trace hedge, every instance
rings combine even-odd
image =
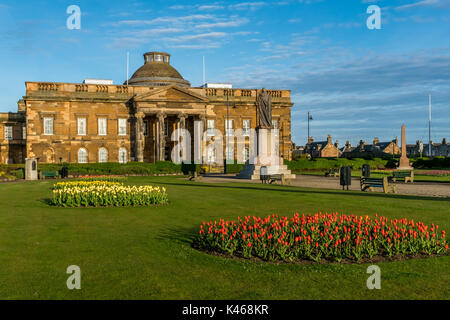
[[[421,158],[411,159],[412,162],[414,167],[420,169],[446,169],[450,168],[450,157],[438,156],[440,157],[428,158]]]
[[[300,159],[289,161],[285,161],[285,163],[291,171],[296,172],[300,171],[315,170],[323,171],[332,168],[339,168],[343,166],[350,166],[354,170],[360,170],[364,164],[368,164],[374,169],[383,169],[391,166],[394,159],[384,159],[376,158],[369,160],[358,158],[351,159],[341,158],[318,158],[310,160],[303,158],[298,158]]]

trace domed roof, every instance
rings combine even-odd
[[[164,86],[174,84],[184,87],[190,87],[189,81],[185,80],[177,70],[170,65],[170,55],[163,52],[149,52],[144,54],[145,64],[136,71],[128,81],[129,85],[152,86]]]

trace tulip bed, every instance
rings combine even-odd
[[[84,176],[78,177],[77,181],[78,180],[85,181],[104,181],[121,182],[125,181],[127,178],[127,177],[116,175],[96,175],[92,176]]]
[[[72,181],[68,182],[59,182],[54,185],[53,190],[52,204],[65,207],[97,207],[114,206],[118,207],[127,206],[147,206],[151,205],[164,204],[168,202],[168,197],[165,188],[156,187],[147,185],[145,186],[124,186],[121,182],[105,181]]]
[[[65,189],[78,188],[85,188],[93,186],[121,186],[124,184],[120,182],[101,180],[75,180],[77,181],[73,181],[59,182],[54,184],[52,189],[55,190]]]
[[[291,218],[270,215],[265,218],[253,217],[248,216],[242,219],[238,217],[237,221],[228,221],[222,220],[211,222],[202,222],[195,244],[199,249],[249,258],[255,257],[270,261],[294,261],[300,259],[319,261],[323,259],[340,262],[344,259],[352,260],[371,259],[377,256],[387,257],[416,255],[421,254],[443,254],[448,253],[448,245],[445,238],[445,231],[439,229],[438,225],[427,225],[413,220],[401,219],[390,220],[385,217],[377,215],[373,218],[352,215],[319,213],[314,215],[302,215],[296,214]]]

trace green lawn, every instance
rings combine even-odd
[[[382,214],[393,218],[407,217],[435,223],[450,232],[450,199],[436,199],[372,193],[348,192],[241,183],[219,184],[208,184],[189,182],[179,177],[130,177],[128,183],[165,185],[168,189],[170,205],[146,208],[67,209],[48,206],[46,199],[50,197],[52,181],[0,184],[0,298],[5,299],[448,299],[450,295],[450,256],[402,261],[377,263],[381,267],[382,290],[367,290],[366,285],[368,264],[307,264],[303,265],[277,264],[223,258],[199,252],[191,247],[191,241],[201,221],[249,215],[265,215],[271,213],[291,215],[295,212],[314,213],[320,211],[350,213],[364,215]],[[67,290],[65,269],[70,265],[81,266],[82,278],[81,290]]]

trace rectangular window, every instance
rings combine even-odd
[[[169,122],[167,118],[166,118],[164,122],[164,135],[167,137],[169,134]]]
[[[44,135],[53,135],[53,118],[49,117],[45,117],[47,118],[44,118]]]
[[[79,118],[77,119],[78,127],[77,125],[78,131],[78,135],[86,135],[86,118]]]
[[[123,136],[127,135],[127,119],[123,118],[119,118],[121,119],[118,119],[118,135]]]
[[[26,127],[22,127],[22,138],[24,141],[27,137],[27,129]]]
[[[5,140],[12,140],[13,138],[13,127],[9,126],[6,126],[5,129]]]
[[[105,118],[98,118],[98,135],[103,135],[101,136],[107,135],[107,119]]]
[[[272,125],[274,129],[277,129],[275,136],[278,136],[279,130],[278,120],[272,120]]]
[[[249,160],[249,147],[248,149],[247,147],[243,149],[243,160],[245,161]]]
[[[207,120],[207,135],[210,136],[214,136],[215,126],[215,120]]]
[[[225,127],[226,131],[226,135],[228,136],[232,136],[233,134],[233,120],[226,120],[225,122],[226,126]]]
[[[144,136],[148,136],[148,121],[143,121]]]
[[[243,135],[245,136],[249,136],[250,134],[250,129],[251,121],[249,120],[243,120],[243,127],[242,125]]]
[[[234,161],[234,147],[226,147],[226,160],[229,161]]]

